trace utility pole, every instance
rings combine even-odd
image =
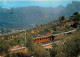
[[[26,29],[25,31],[25,52],[26,50]]]

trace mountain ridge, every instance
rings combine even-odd
[[[18,26],[23,25],[28,25],[25,27],[29,27],[29,26],[33,27],[31,24],[37,25],[49,23],[50,22],[58,19],[58,17],[63,15],[67,18],[73,14],[75,12],[79,12],[80,10],[79,11],[80,7],[80,2],[73,1],[70,5],[70,3],[65,7],[64,7],[61,5],[57,7],[53,8],[54,7],[45,7],[33,6],[27,7],[13,8],[10,9],[0,8],[0,14],[1,12],[0,17],[0,22],[7,22],[13,24],[14,28],[16,24]]]

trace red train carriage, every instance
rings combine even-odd
[[[38,37],[34,38],[34,43],[41,43],[49,41],[56,40],[56,36],[41,36],[43,37]]]

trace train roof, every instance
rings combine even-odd
[[[35,39],[36,38],[45,37],[52,36],[50,35],[46,35],[44,36],[40,36],[33,38]]]
[[[39,36],[34,38],[34,39],[44,37],[55,36],[60,35],[58,34],[51,34],[51,35]]]

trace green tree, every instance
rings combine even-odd
[[[10,54],[8,54],[4,57],[28,57],[26,54],[22,53],[14,53]]]
[[[65,16],[60,16],[59,19],[60,23],[61,22],[65,19]]]
[[[30,50],[28,54],[30,57],[32,56],[37,57],[50,57],[50,55],[49,51],[40,46],[41,45],[34,44],[31,52]]]
[[[80,27],[80,13],[78,12],[76,12],[72,15],[74,16],[69,17],[76,23],[72,24],[76,27]]]
[[[9,46],[9,45],[5,40],[1,40],[0,38],[0,55],[8,52]]]
[[[27,33],[26,40],[26,45],[25,43],[26,47],[29,47],[27,48],[32,49],[33,44],[34,42],[33,41],[33,37],[28,35]]]
[[[57,50],[56,49],[58,45],[56,43],[52,43],[53,47],[52,45],[53,48],[49,50],[50,54],[51,57],[55,57],[56,53],[57,55]]]
[[[49,50],[50,54],[51,57],[56,57],[54,56],[58,53],[53,49],[51,49]]]
[[[80,34],[79,36],[80,32],[80,31],[78,31],[74,33],[72,37],[71,35],[66,41],[64,44],[65,48],[64,46],[64,52],[66,55],[66,57],[77,57],[77,56],[80,52]]]

